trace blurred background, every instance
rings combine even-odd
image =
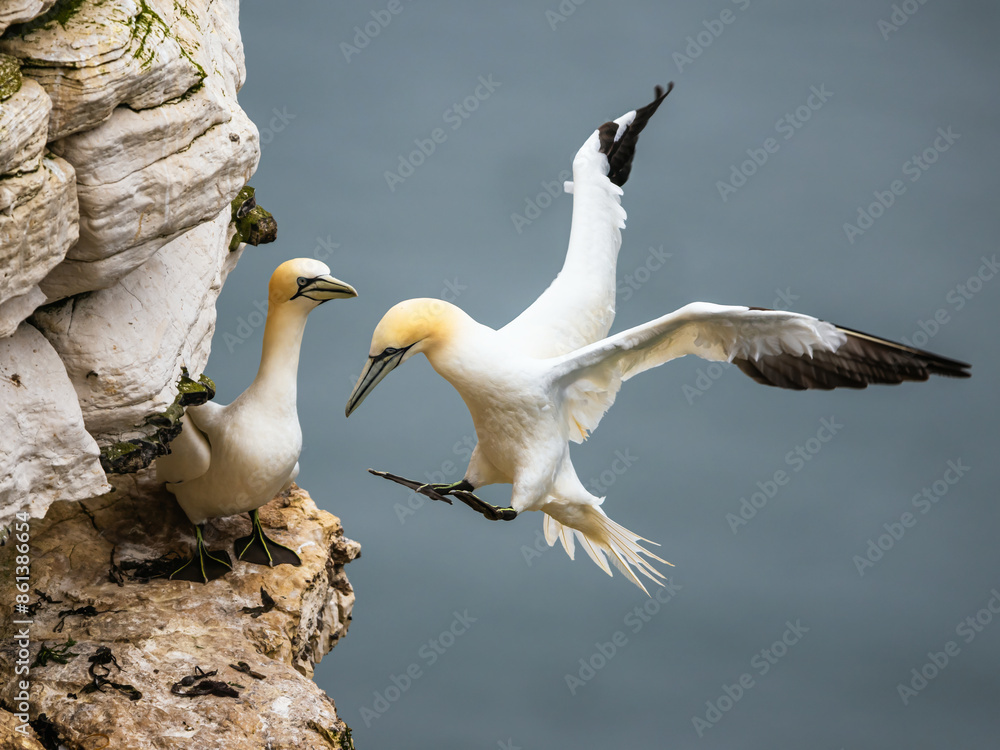
[[[359,299],[327,305],[310,317],[299,373],[299,409],[305,441],[299,483],[363,545],[363,557],[347,569],[358,596],[350,633],[319,666],[315,679],[335,700],[359,747],[524,748],[628,747],[993,748],[1000,728],[1000,550],[996,323],[1000,312],[997,45],[1000,6],[973,0],[811,3],[717,0],[713,3],[576,0],[482,4],[376,0],[364,3],[243,4],[241,22],[249,76],[240,101],[261,131],[263,159],[251,184],[280,225],[277,244],[248,249],[222,294],[210,371],[226,404],[249,384],[257,367],[263,327],[253,327],[271,270],[288,257],[317,256],[360,291]],[[460,397],[420,357],[391,375],[347,422],[342,413],[379,318],[395,301],[416,296],[445,297],[493,328],[509,322],[547,286],[564,260],[572,197],[560,194],[575,152],[597,125],[650,101],[655,83],[677,87],[643,133],[623,201],[629,217],[619,264],[618,331],[696,300],[792,309],[973,363],[973,378],[852,391],[799,393],[763,387],[734,370],[687,357],[629,382],[591,440],[572,450],[578,473],[617,522],[661,544],[672,584],[651,601],[619,574],[609,579],[580,552],[575,563],[542,542],[540,513],[494,524],[459,505],[434,504],[366,473],[368,466],[428,481],[460,480],[475,433]],[[483,490],[491,502],[506,503],[509,486]]]

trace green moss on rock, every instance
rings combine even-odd
[[[0,54],[0,101],[4,101],[14,94],[19,91],[22,85],[21,64],[19,60],[15,57],[3,54]]]
[[[230,242],[229,248],[231,252],[236,250],[240,243],[247,243],[255,246],[275,241],[277,234],[277,225],[272,215],[267,211],[256,204],[254,188],[248,185],[243,187],[231,203],[231,210],[232,220],[235,224],[236,232]]]
[[[152,428],[147,436],[118,442],[101,448],[100,462],[106,474],[131,474],[148,467],[157,456],[169,453],[169,445],[182,431],[182,416],[186,407],[205,403],[215,397],[215,383],[203,373],[197,381],[190,377],[186,368],[182,368],[182,373],[177,382],[178,392],[172,404],[163,411],[149,415],[144,419],[143,427]]]

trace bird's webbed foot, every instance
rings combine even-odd
[[[250,563],[272,567],[282,564],[289,564],[295,566],[301,565],[301,560],[297,553],[289,548],[276,542],[265,534],[257,509],[249,513],[253,530],[250,535],[238,539],[233,543],[238,559]]]
[[[205,546],[200,526],[196,526],[197,554],[184,562],[169,575],[170,580],[181,580],[199,583],[205,583],[223,576],[232,570],[232,564],[228,553],[222,550],[210,550]]]
[[[465,479],[450,484],[428,483],[421,483],[396,475],[386,472],[369,469],[370,473],[402,485],[429,498],[453,504],[449,495],[458,499],[466,505],[490,520],[512,520],[518,515],[512,507],[502,508],[491,504],[479,498],[471,492],[475,487]]]

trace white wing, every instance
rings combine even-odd
[[[550,357],[567,353],[605,337],[613,324],[615,312],[616,266],[626,214],[621,206],[622,186],[628,178],[637,137],[672,87],[665,90],[657,86],[655,101],[637,111],[632,111],[602,126],[592,134],[576,154],[573,164],[573,181],[565,186],[573,195],[573,212],[568,250],[562,271],[542,295],[520,315],[499,331],[502,335],[511,337],[531,357]]]
[[[195,408],[190,406],[182,416],[182,428],[180,434],[169,443],[170,453],[157,458],[155,463],[157,480],[169,483],[178,483],[198,478],[207,472],[211,463],[211,445],[204,432],[194,423],[191,412]]]
[[[623,381],[673,359],[692,354],[708,360],[729,361],[760,383],[799,390],[844,387],[863,388],[872,383],[894,384],[906,381],[924,381],[931,374],[968,378],[968,365],[797,313],[697,302],[657,319],[555,359],[552,374],[558,384],[565,389],[571,434],[593,430],[612,403]]]

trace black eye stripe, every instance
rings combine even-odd
[[[411,347],[400,348],[388,347],[379,354],[372,358],[376,361],[380,361],[406,352]]]

